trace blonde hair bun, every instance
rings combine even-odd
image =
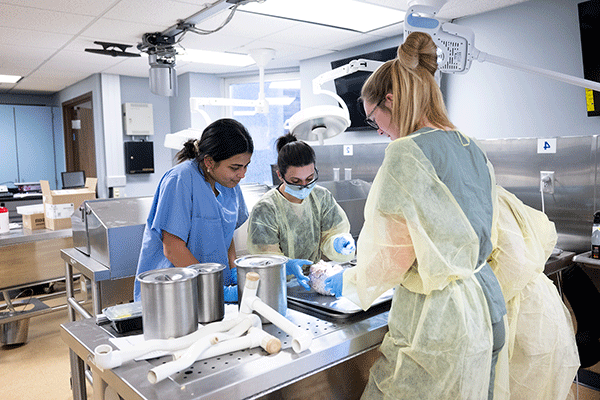
[[[420,66],[433,75],[437,69],[437,48],[430,35],[422,32],[414,32],[406,37],[406,39],[402,45],[398,47],[397,56],[401,65],[410,70],[415,70]]]

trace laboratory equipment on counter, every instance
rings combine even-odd
[[[600,211],[597,211],[594,216],[591,239],[591,258],[600,259]]]
[[[135,276],[145,224],[152,204],[153,196],[111,199],[101,199],[84,201],[79,209],[75,211],[71,217],[73,236],[73,246],[79,251],[104,265],[110,269],[111,279]]]
[[[260,319],[251,313],[255,311],[289,335],[292,339],[292,348],[297,354],[307,350],[312,342],[312,335],[299,327],[263,302],[257,295],[260,278],[259,273],[249,272],[245,277],[245,284],[238,314],[236,318],[216,322],[202,327],[187,335],[170,339],[148,340],[126,350],[113,351],[112,346],[103,344],[96,347],[94,351],[94,361],[97,367],[104,369],[116,368],[126,362],[158,350],[165,350],[172,353],[178,352],[176,357],[173,361],[161,364],[151,369],[148,374],[148,379],[152,384],[163,380],[169,376],[190,367],[196,360],[201,359],[207,351],[210,357],[225,354],[245,348],[250,348],[260,346],[271,354],[279,352],[281,348],[281,342],[271,335],[263,331]],[[186,274],[184,270],[196,274],[194,270],[181,267],[177,273]],[[165,275],[165,271],[177,268],[164,269],[160,274]],[[144,301],[144,286],[142,286],[142,301]],[[245,332],[249,332],[244,338],[240,338]],[[176,274],[172,274],[171,279],[175,278]],[[144,320],[144,329],[146,325]]]
[[[218,263],[201,263],[191,265],[187,267],[196,270],[198,273],[197,281],[198,291],[198,322],[203,323],[207,323],[221,320],[224,316],[224,284],[223,271],[226,267],[222,264]]]
[[[198,271],[192,268],[181,268],[174,267],[144,272],[137,277],[140,283],[144,336],[145,340],[177,338],[195,332],[198,328],[198,285],[197,281]]]
[[[238,286],[238,298],[242,299],[245,282],[247,273],[252,272],[259,273],[261,280],[261,285],[257,292],[257,296],[268,305],[284,316],[286,315],[287,307],[286,272],[286,267],[287,257],[276,255],[260,254],[262,255],[251,255],[239,258],[234,261],[237,268]],[[262,323],[267,323],[270,321],[265,317],[261,317]]]

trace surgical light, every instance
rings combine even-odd
[[[313,93],[318,95],[321,94],[327,95],[333,98],[339,103],[340,107],[328,105],[322,105],[310,107],[299,111],[286,121],[284,127],[299,138],[304,140],[313,141],[318,140],[321,145],[325,139],[335,136],[345,131],[351,124],[348,107],[340,96],[333,92],[322,89],[322,84],[335,79],[360,71],[365,71],[372,72],[383,63],[382,62],[362,59],[354,60],[347,64],[326,72],[316,77],[313,81]]]
[[[472,30],[466,27],[448,22],[442,23],[434,17],[447,0],[413,0],[408,3],[409,8],[406,13],[404,25],[404,35],[405,39],[412,32],[424,32],[430,35],[438,48],[438,71],[446,73],[465,73],[470,69],[472,61],[488,62],[514,69],[533,73],[570,84],[581,87],[600,91],[600,83],[549,70],[527,65],[516,61],[492,55],[478,50],[474,45],[474,34]]]

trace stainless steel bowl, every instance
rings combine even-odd
[[[196,331],[198,327],[198,289],[197,280],[198,272],[190,268],[168,268],[164,269],[153,270],[142,273],[137,278],[140,282],[142,309],[142,316],[144,336],[145,340],[154,339],[164,339],[181,337]]]
[[[226,267],[222,264],[218,263],[200,263],[186,267],[198,271],[197,283],[198,289],[198,322],[203,323],[207,323],[217,321],[223,319],[224,315],[224,308],[223,271]]]
[[[238,286],[238,298],[241,303],[243,290],[245,283],[247,272],[255,272],[259,274],[260,280],[257,292],[257,296],[266,304],[280,313],[285,317],[287,310],[287,297],[286,274],[285,265],[289,258],[278,255],[273,255],[263,254],[246,256],[235,260],[235,264],[237,268]],[[264,324],[270,322],[261,316],[261,320]]]

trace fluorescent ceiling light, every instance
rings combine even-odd
[[[299,79],[295,80],[279,81],[274,81],[269,84],[269,89],[301,89],[301,83]]]
[[[295,97],[284,96],[282,97],[266,97],[267,102],[271,105],[281,105],[286,106],[291,104],[295,99]]]
[[[303,0],[299,1],[279,0],[269,0],[262,3],[252,2],[240,7],[239,10],[278,17],[330,26],[363,32],[367,32],[404,21],[405,11],[398,10],[353,0]]]
[[[176,57],[178,61],[186,61],[195,63],[206,64],[222,65],[242,67],[254,64],[256,62],[248,55],[201,50],[191,49],[180,49],[177,50],[177,55]]]
[[[7,75],[0,75],[0,83],[15,83],[19,81],[22,77],[23,76]]]

